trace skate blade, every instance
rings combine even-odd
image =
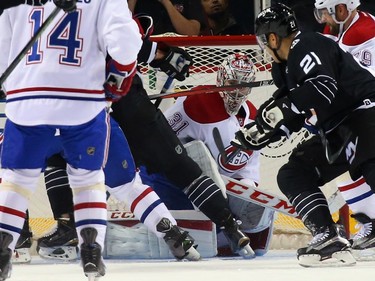
[[[29,248],[18,248],[20,249],[15,249],[13,252],[12,258],[12,262],[13,264],[24,263],[28,263],[31,261],[31,257],[30,253]]]
[[[49,259],[55,259],[67,261],[73,261],[78,259],[77,251],[77,247],[67,246],[62,246],[60,247],[52,247],[48,248],[44,247],[40,247],[38,253],[42,258]]]
[[[238,251],[237,250],[237,254],[238,254],[244,258],[245,259],[252,259],[256,257],[255,253],[252,248],[251,248],[249,244],[247,244],[247,245],[243,247]]]
[[[88,281],[97,281],[99,280],[101,276],[98,276],[98,274],[94,272],[92,273],[85,273],[86,277],[87,275]]]
[[[194,246],[193,246],[187,251],[187,255],[183,258],[188,260],[191,261],[197,261],[201,260],[201,256],[199,252],[198,252]]]
[[[351,251],[339,251],[332,254],[331,258],[325,258],[323,261],[322,258],[319,254],[309,254],[301,255],[298,257],[298,261],[301,266],[306,267],[337,267],[352,266],[356,264],[356,260],[355,259],[351,253]]]
[[[358,261],[374,261],[375,259],[375,248],[367,248],[369,249],[358,250],[352,249],[352,251],[354,258]]]

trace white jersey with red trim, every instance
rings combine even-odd
[[[138,27],[127,6],[127,2],[122,0],[96,0],[94,1],[79,1],[76,12],[70,13],[60,12],[10,75],[4,84],[7,95],[6,113],[8,118],[15,123],[23,125],[37,125],[41,124],[62,125],[74,125],[86,123],[106,107],[103,86],[105,79],[106,52],[120,64],[126,65],[135,61],[142,44],[141,36]],[[7,67],[24,47],[36,31],[51,13],[55,6],[51,0],[46,5],[39,7],[24,5],[5,10],[0,19],[0,49],[2,53],[0,57],[0,73],[4,72]]]
[[[339,36],[338,43],[342,49],[350,53],[364,66],[369,67],[375,71],[375,17],[369,13],[358,11],[348,28]],[[324,32],[325,34],[329,33],[327,27]],[[337,36],[336,39],[337,42]]]
[[[164,113],[169,123],[183,143],[193,140],[201,140],[209,149],[214,158],[218,164],[220,173],[233,178],[242,179],[249,179],[256,183],[259,183],[259,152],[249,150],[239,152],[229,163],[225,163],[214,141],[213,132],[214,127],[217,127],[220,132],[227,156],[234,152],[237,149],[231,145],[230,141],[234,139],[235,134],[241,127],[254,119],[256,114],[256,108],[248,101],[242,106],[237,116],[229,115],[224,108],[224,101],[218,93],[204,95],[196,95],[180,98],[169,108]]]

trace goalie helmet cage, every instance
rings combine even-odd
[[[271,60],[257,45],[255,36],[251,35],[243,36],[206,36],[186,37],[173,34],[166,34],[162,36],[152,37],[152,40],[164,43],[171,46],[176,46],[186,49],[192,57],[194,64],[191,68],[189,77],[183,82],[173,81],[169,91],[177,91],[186,90],[199,85],[216,85],[216,72],[220,64],[228,55],[239,52],[243,52],[251,58],[257,69],[256,80],[262,80],[271,79]],[[261,158],[261,178],[260,187],[273,193],[282,195],[277,186],[276,175],[280,166],[286,162],[291,151],[304,137],[303,133],[294,136],[288,141],[274,145],[273,147],[264,149]],[[275,249],[294,249],[304,246],[312,238],[300,220],[279,214],[276,218],[271,247]],[[46,195],[43,178],[41,180],[37,192],[31,199],[30,209],[31,227],[36,239],[53,227],[54,221]],[[140,72],[146,89],[149,95],[160,93],[167,78],[164,74],[146,64],[140,66]],[[254,105],[258,106],[269,98],[275,89],[275,85],[253,88],[249,98]],[[110,210],[127,210],[127,206],[110,198],[108,206]],[[337,189],[333,184],[329,184],[321,189],[328,197]],[[347,228],[349,219],[347,213],[341,220],[345,222]],[[338,220],[339,214],[335,213],[333,219]],[[167,99],[172,104],[173,99]]]

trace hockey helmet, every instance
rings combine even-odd
[[[251,82],[255,80],[255,76],[256,70],[254,65],[250,58],[246,55],[242,53],[236,53],[228,56],[222,63],[217,72],[217,86],[232,85]],[[233,115],[237,114],[242,104],[248,97],[252,89],[248,87],[242,87],[231,91],[221,91],[220,94],[224,101],[224,105],[226,110],[229,115]]]
[[[360,5],[360,0],[315,0],[315,4],[314,15],[316,19],[319,23],[324,23],[324,16],[327,14],[331,16],[336,21],[334,22],[340,23],[336,18],[335,13],[336,15],[336,11],[335,7],[340,4],[345,4],[349,13],[349,14],[354,10]]]
[[[288,36],[298,30],[297,22],[294,14],[292,10],[287,6],[278,2],[277,4],[265,9],[259,13],[256,19],[255,24],[255,32],[259,46],[263,49],[268,45],[268,36],[270,33],[274,33],[283,38]]]

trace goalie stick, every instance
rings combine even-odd
[[[243,200],[254,203],[261,206],[272,209],[276,211],[295,218],[299,218],[299,217],[294,208],[288,200],[284,199],[278,195],[268,192],[267,190],[255,187],[242,182],[231,178],[221,174],[226,186],[226,193]],[[341,198],[338,190],[327,198],[328,205],[331,213],[335,213],[342,207],[347,203]]]
[[[34,35],[20,52],[0,77],[0,89],[4,82],[23,58],[36,41],[37,41],[45,30],[51,23],[60,11],[62,9],[58,7],[55,7],[51,14],[48,17],[40,27]]]
[[[239,88],[247,87],[252,88],[256,87],[269,86],[274,84],[274,82],[271,78],[270,80],[263,80],[245,83],[231,85],[225,86],[215,86],[199,89],[195,89],[177,92],[167,93],[157,94],[153,95],[149,95],[150,100],[151,99],[166,98],[177,98],[177,97],[194,95],[203,94],[209,94],[216,93],[220,91],[231,91],[235,90]]]

